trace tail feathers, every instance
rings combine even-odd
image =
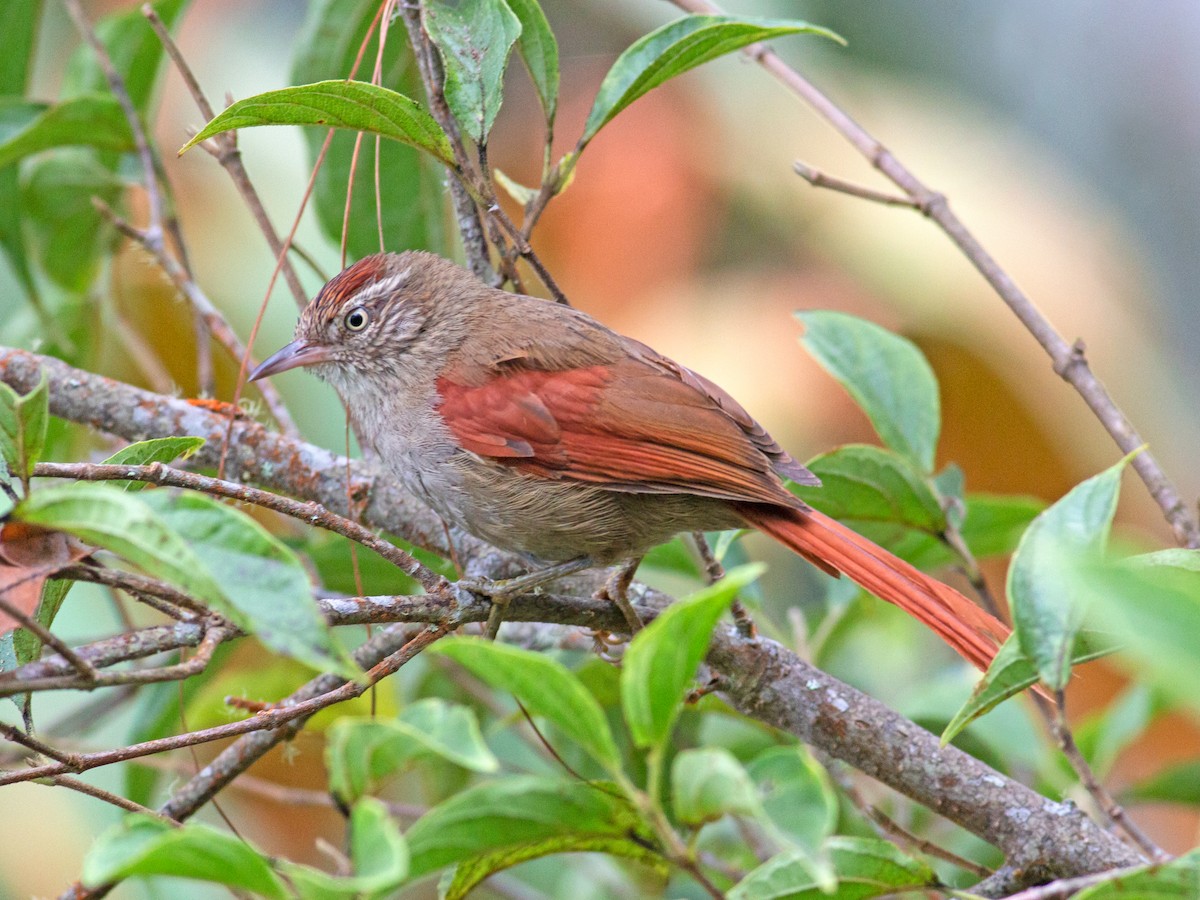
[[[802,511],[758,504],[736,504],[737,511],[751,525],[769,535],[824,570],[833,574],[842,573],[873,594],[899,607],[935,632],[954,650],[985,672],[1010,630],[1005,625],[952,588],[934,579],[833,519],[813,510]]]

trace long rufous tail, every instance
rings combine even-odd
[[[874,595],[894,604],[934,631],[953,649],[980,669],[986,671],[1001,644],[1010,634],[1009,628],[954,589],[919,571],[913,566],[833,519],[814,510],[802,511],[768,505],[739,503],[734,506],[746,521],[826,571],[840,572]]]

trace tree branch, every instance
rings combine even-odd
[[[1076,876],[1139,863],[1137,853],[1090,821],[1073,804],[1051,801],[953,747],[940,747],[937,738],[875,700],[808,665],[776,642],[760,638],[743,638],[732,627],[717,632],[708,662],[725,679],[730,700],[745,714],[785,730],[927,806],[1002,849],[1027,885],[1047,878]],[[39,369],[48,375],[52,413],[134,440],[167,435],[199,435],[211,439],[192,459],[201,465],[215,465],[228,419],[190,403],[144,391],[23,351],[0,348],[0,380],[25,393],[37,382]],[[236,419],[226,468],[230,475],[344,511],[346,461],[324,450],[270,433],[252,420]],[[416,544],[445,554],[446,538],[440,520],[366,463],[350,462],[355,501],[366,497],[363,522],[401,535]],[[163,812],[177,819],[191,814],[280,738],[271,730],[242,738],[173,797]],[[595,628],[622,627],[611,605],[537,594],[512,603],[510,618],[526,603],[535,604],[539,621],[569,620]],[[450,587],[441,594],[418,598],[429,622],[483,621],[490,604]],[[457,552],[469,570],[479,573],[498,572],[512,559],[466,535],[456,535]],[[393,597],[364,600],[327,600],[322,606],[342,622],[377,620]],[[391,628],[362,645],[363,663],[395,651]],[[648,617],[669,599],[636,584],[630,595]],[[198,623],[176,623],[160,631],[198,641]],[[599,579],[580,577],[563,589],[589,595]],[[319,678],[312,689],[317,695],[335,689]],[[146,635],[129,639],[144,648]]]
[[[926,186],[883,145],[837,105],[764,44],[754,44],[743,51],[806,102],[882,174],[902,190],[916,208],[937,224],[975,267],[1048,354],[1054,371],[1077,391],[1123,453],[1131,453],[1147,443],[1089,367],[1081,341],[1069,344],[952,210],[944,195]],[[1200,548],[1200,522],[1153,455],[1143,449],[1131,463],[1170,524],[1181,546]],[[719,14],[723,11],[708,0],[670,0],[677,6],[691,13]],[[881,200],[893,204],[895,197]]]

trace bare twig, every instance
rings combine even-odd
[[[793,168],[798,175],[814,187],[830,189],[852,196],[885,205],[902,206],[917,209],[918,205],[912,198],[887,193],[831,176],[800,161],[794,161]]]
[[[1126,834],[1141,850],[1156,862],[1167,862],[1171,857],[1153,842],[1149,837],[1128,815],[1123,808],[1099,781],[1077,745],[1066,718],[1064,693],[1061,689],[1055,692],[1055,702],[1052,723],[1052,730],[1060,748],[1080,780],[1081,784],[1092,798],[1102,816]]]
[[[101,800],[126,811],[147,815],[173,823],[174,821],[156,811],[121,796],[68,775],[58,775],[49,779],[48,783],[66,788]]]
[[[181,234],[173,215],[168,214],[163,195],[165,176],[123,79],[85,14],[78,0],[66,0],[66,7],[76,26],[94,53],[112,93],[120,105],[133,137],[136,151],[143,171],[143,187],[146,192],[149,214],[145,229],[137,229],[140,241],[157,260],[173,258],[168,250],[164,236],[167,230],[172,233],[180,245],[181,258],[186,260]],[[211,355],[202,324],[212,328],[210,317],[202,310],[196,307],[195,332],[199,383],[206,390],[211,382]],[[180,267],[186,272],[187,266],[185,260]],[[187,280],[191,280],[190,273],[186,273]]]
[[[450,139],[462,180],[449,179],[449,187],[465,255],[470,269],[478,278],[493,286],[499,286],[499,279],[490,262],[488,247],[478,209],[464,182],[469,178],[470,169],[461,132],[446,103],[442,89],[444,75],[438,54],[425,29],[422,17],[423,10],[419,2],[402,2],[398,7],[407,32],[424,86],[430,112]]]
[[[73,755],[69,763],[57,762],[14,772],[0,774],[0,785],[51,777],[70,772],[77,772],[158,753],[245,734],[253,731],[276,730],[297,719],[306,719],[314,713],[329,706],[361,696],[371,685],[392,674],[414,654],[444,634],[444,629],[432,627],[425,629],[402,648],[370,668],[362,682],[339,679],[341,686],[294,704],[286,702],[260,712],[251,718],[170,737],[147,741],[108,751]],[[414,648],[408,653],[404,652],[411,644]]]
[[[74,766],[77,755],[61,751],[7,723],[0,723],[0,736],[37,754],[69,766]]]
[[[110,90],[120,105],[132,133],[137,154],[143,170],[143,179],[149,207],[149,223],[145,231],[146,244],[156,254],[165,252],[163,238],[164,205],[158,181],[158,168],[139,114],[130,97],[121,76],[117,71],[106,49],[83,11],[79,0],[64,0],[66,8],[81,35],[90,46],[104,74]]]
[[[1005,900],[1062,900],[1088,887],[1110,881],[1116,881],[1124,877],[1147,870],[1143,865],[1113,869],[1108,871],[1076,877],[1061,879],[1014,893],[1004,890]]]
[[[209,150],[229,175],[263,234],[274,256],[284,259],[282,273],[299,307],[303,308],[307,302],[307,297],[296,272],[286,254],[282,243],[243,164],[237,144],[236,132],[224,132],[213,137],[211,146],[205,141],[205,149]],[[215,113],[193,72],[167,29],[150,4],[146,3],[140,8],[177,69],[202,116],[209,122],[215,117]]]
[[[212,613],[193,598],[169,584],[129,571],[96,565],[77,564],[60,570],[57,577],[64,579],[99,584],[124,591],[149,606],[169,617],[181,621],[193,621],[199,616],[208,616]]]
[[[328,791],[294,787],[248,774],[243,774],[230,784],[230,788],[283,805],[313,806],[337,809],[339,804]],[[184,768],[181,760],[155,757],[144,757],[130,762],[135,765],[175,774],[191,776],[195,774],[194,769]],[[429,807],[384,800],[385,806],[393,817],[406,821],[413,821],[426,813]]]
[[[158,265],[205,323],[209,332],[233,359],[240,360],[248,356],[248,351],[222,314],[212,303],[177,260],[163,249],[161,240],[157,246],[151,242],[149,234],[126,221],[97,197],[93,202],[98,211],[120,232],[149,251]],[[259,384],[265,404],[284,433],[296,435],[298,431],[276,388],[264,382]]]
[[[184,680],[205,670],[217,646],[233,635],[229,626],[213,625],[203,630],[196,654],[186,661],[172,665],[103,672],[93,671],[95,675],[89,676],[64,673],[24,678],[19,674],[23,669],[12,670],[0,676],[0,696],[51,690],[90,690],[117,685],[136,685]],[[59,661],[53,659],[44,661],[50,667]],[[76,658],[86,658],[77,652]]]
[[[90,663],[35,618],[14,606],[0,594],[0,610],[38,637],[43,643],[51,647],[65,659],[76,672],[79,678],[94,683],[98,677],[98,673]],[[36,571],[28,577],[38,577],[56,572],[62,567],[55,565],[47,571]]]
[[[1091,371],[1081,342],[1068,343],[951,209],[945,197],[925,185],[882,144],[811,83],[763,44],[754,44],[742,51],[804,100],[880,172],[901,189],[921,212],[935,222],[975,267],[1049,355],[1053,371],[1073,386],[1118,446],[1127,455],[1145,446],[1146,442]],[[1163,512],[1179,543],[1190,548],[1200,547],[1200,522],[1153,455],[1145,450],[1133,458],[1132,465]],[[670,0],[685,11],[708,14],[722,12],[708,0]]]
[[[986,867],[958,855],[932,842],[913,834],[864,797],[847,773],[843,771],[841,763],[827,760],[827,769],[849,800],[870,822],[880,836],[911,848],[920,853],[940,859],[982,878],[991,875],[991,870]]]

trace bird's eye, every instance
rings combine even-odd
[[[359,307],[352,310],[346,314],[343,321],[345,326],[349,331],[356,332],[363,330],[368,323],[369,319],[368,315],[365,309]]]

